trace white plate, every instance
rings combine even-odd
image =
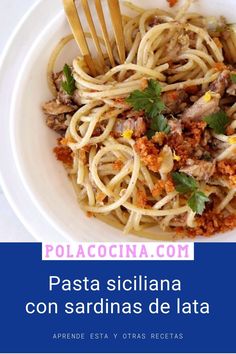
[[[13,151],[19,174],[31,199],[30,204],[34,204],[47,221],[45,225],[52,225],[54,234],[63,238],[91,241],[141,240],[133,236],[125,236],[119,231],[95,219],[87,219],[79,208],[75,198],[73,190],[63,168],[55,159],[51,151],[55,143],[56,135],[45,126],[40,108],[41,103],[51,97],[47,87],[45,72],[48,59],[53,48],[61,38],[70,32],[64,15],[56,0],[49,1],[41,1],[26,19],[21,28],[21,36],[17,35],[13,41],[13,46],[16,53],[19,46],[19,38],[24,38],[23,34],[33,30],[30,35],[33,43],[22,66],[16,83],[12,101],[11,120],[11,136]],[[212,2],[202,0],[195,4],[195,8],[199,12],[211,15],[225,15],[231,23],[233,19],[230,9],[235,1],[220,0]],[[24,207],[20,214],[37,237],[41,239],[41,231],[33,219],[29,219]],[[236,232],[232,232],[216,236],[206,240],[224,242],[236,241]],[[10,196],[19,214],[19,203],[16,189]],[[150,0],[145,2],[146,7],[155,7],[156,1]],[[9,186],[12,182],[7,177],[5,185],[9,196]],[[166,0],[158,1],[158,6],[166,7]],[[71,46],[67,51],[67,58],[72,54]],[[43,26],[39,27],[39,23],[43,18]],[[140,0],[135,2],[140,5],[144,2]],[[5,158],[3,165],[6,166],[7,162]],[[204,237],[197,240],[204,241]],[[35,22],[38,26],[35,31]],[[52,239],[49,233],[48,240]]]
[[[65,238],[60,235],[43,217],[30,198],[19,177],[14,160],[12,150],[10,144],[10,130],[9,125],[10,109],[12,98],[12,94],[15,85],[15,81],[24,59],[39,33],[43,30],[44,24],[48,22],[61,10],[61,6],[57,0],[51,0],[50,2],[46,1],[38,1],[22,19],[12,35],[4,52],[1,57],[0,70],[0,84],[1,126],[2,132],[0,154],[0,182],[5,194],[15,213],[30,233],[39,241],[65,241]]]

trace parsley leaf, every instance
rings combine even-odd
[[[167,119],[161,114],[158,114],[158,115],[152,118],[151,124],[150,126],[151,130],[156,131],[162,132],[169,133],[170,129]]]
[[[144,90],[143,91],[137,90],[133,91],[130,95],[126,100],[126,102],[130,104],[136,111],[144,110],[146,114],[150,117],[154,117],[162,111],[165,107],[164,103],[162,102],[160,97],[161,93],[161,88],[160,84],[156,81],[152,79],[148,81],[148,87]]]
[[[161,99],[161,93],[162,89],[160,83],[152,79],[148,80],[148,86],[144,91],[137,90],[133,91],[130,95],[125,101],[130,104],[134,109],[134,110],[139,111],[144,110],[147,115],[151,121],[150,128],[147,133],[149,139],[154,135],[156,131],[160,131],[164,132],[168,134],[170,130],[167,119],[161,114],[165,107],[164,103]]]
[[[147,137],[150,139],[154,136],[157,131],[159,132],[163,132],[167,134],[168,134],[170,130],[170,126],[168,125],[168,121],[162,114],[158,114],[157,116],[152,118],[150,126],[150,128],[147,132]]]
[[[75,81],[72,75],[72,71],[68,64],[65,64],[63,70],[63,72],[65,76],[66,80],[62,82],[61,87],[62,85],[63,90],[69,95],[72,95],[74,92],[76,88],[75,83]]]
[[[175,188],[179,193],[184,194],[186,193],[195,191],[197,188],[197,184],[194,178],[190,176],[185,173],[181,172],[175,172],[171,174],[175,185]]]
[[[231,79],[232,83],[236,84],[236,74],[231,74]]]
[[[195,191],[192,195],[188,201],[188,204],[191,209],[198,214],[202,215],[203,212],[205,208],[205,203],[209,201],[209,199],[203,192],[199,191]]]
[[[226,125],[230,122],[230,121],[225,112],[223,111],[219,111],[219,112],[209,115],[203,119],[209,126],[209,127],[213,129],[215,133],[220,134],[225,134]]]
[[[205,208],[205,203],[209,201],[209,198],[202,192],[198,190],[198,186],[197,183],[194,178],[182,172],[175,172],[171,174],[175,185],[175,189],[181,194],[192,193],[189,199],[188,200],[188,204],[191,209],[198,214],[202,214]]]

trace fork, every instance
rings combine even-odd
[[[97,66],[88,46],[85,34],[78,13],[75,3],[75,0],[63,0],[65,12],[70,26],[75,39],[86,63],[92,75],[96,76],[98,72]],[[122,19],[119,2],[119,0],[107,0],[109,10],[111,18],[119,59],[121,64],[125,62],[125,46]],[[81,0],[82,5],[89,27],[91,36],[93,40],[102,69],[105,70],[105,54],[103,53],[93,20],[88,2],[88,0]],[[109,37],[101,2],[101,0],[94,0],[96,10],[101,29],[103,38],[109,60],[112,67],[115,67],[115,61]]]

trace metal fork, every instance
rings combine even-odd
[[[63,0],[65,12],[74,37],[78,45],[86,63],[92,75],[96,76],[98,72],[96,63],[92,57],[80,19],[77,10],[75,3],[75,0]],[[107,2],[110,14],[118,53],[120,61],[120,63],[124,63],[125,59],[125,49],[123,27],[121,14],[119,0],[107,0]],[[101,48],[100,43],[92,17],[89,5],[87,0],[81,0],[81,1],[89,27],[91,36],[93,40],[102,67],[105,68],[105,56]],[[102,7],[101,0],[94,0],[95,6],[102,32],[102,34],[107,52],[108,57],[112,66],[115,67],[115,62],[106,24],[104,14]]]

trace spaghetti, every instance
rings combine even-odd
[[[144,234],[151,226],[157,226],[159,231],[154,233],[166,238],[176,234],[191,236],[208,235],[229,230],[236,227],[236,165],[235,161],[236,143],[236,68],[236,33],[234,25],[227,25],[224,19],[207,18],[199,14],[187,12],[192,1],[188,0],[176,14],[159,9],[145,10],[128,3],[124,3],[135,13],[133,17],[124,16],[126,61],[121,65],[114,45],[115,67],[110,68],[108,62],[105,71],[96,77],[90,75],[82,57],[74,59],[72,67],[65,66],[63,72],[54,73],[54,64],[63,47],[73,36],[63,39],[54,51],[48,66],[49,83],[55,98],[43,105],[47,124],[62,135],[55,150],[58,159],[63,161],[73,183],[81,207],[91,216],[96,216],[115,226],[122,227],[125,233],[133,232]],[[70,83],[74,83],[74,87],[71,91]]]

